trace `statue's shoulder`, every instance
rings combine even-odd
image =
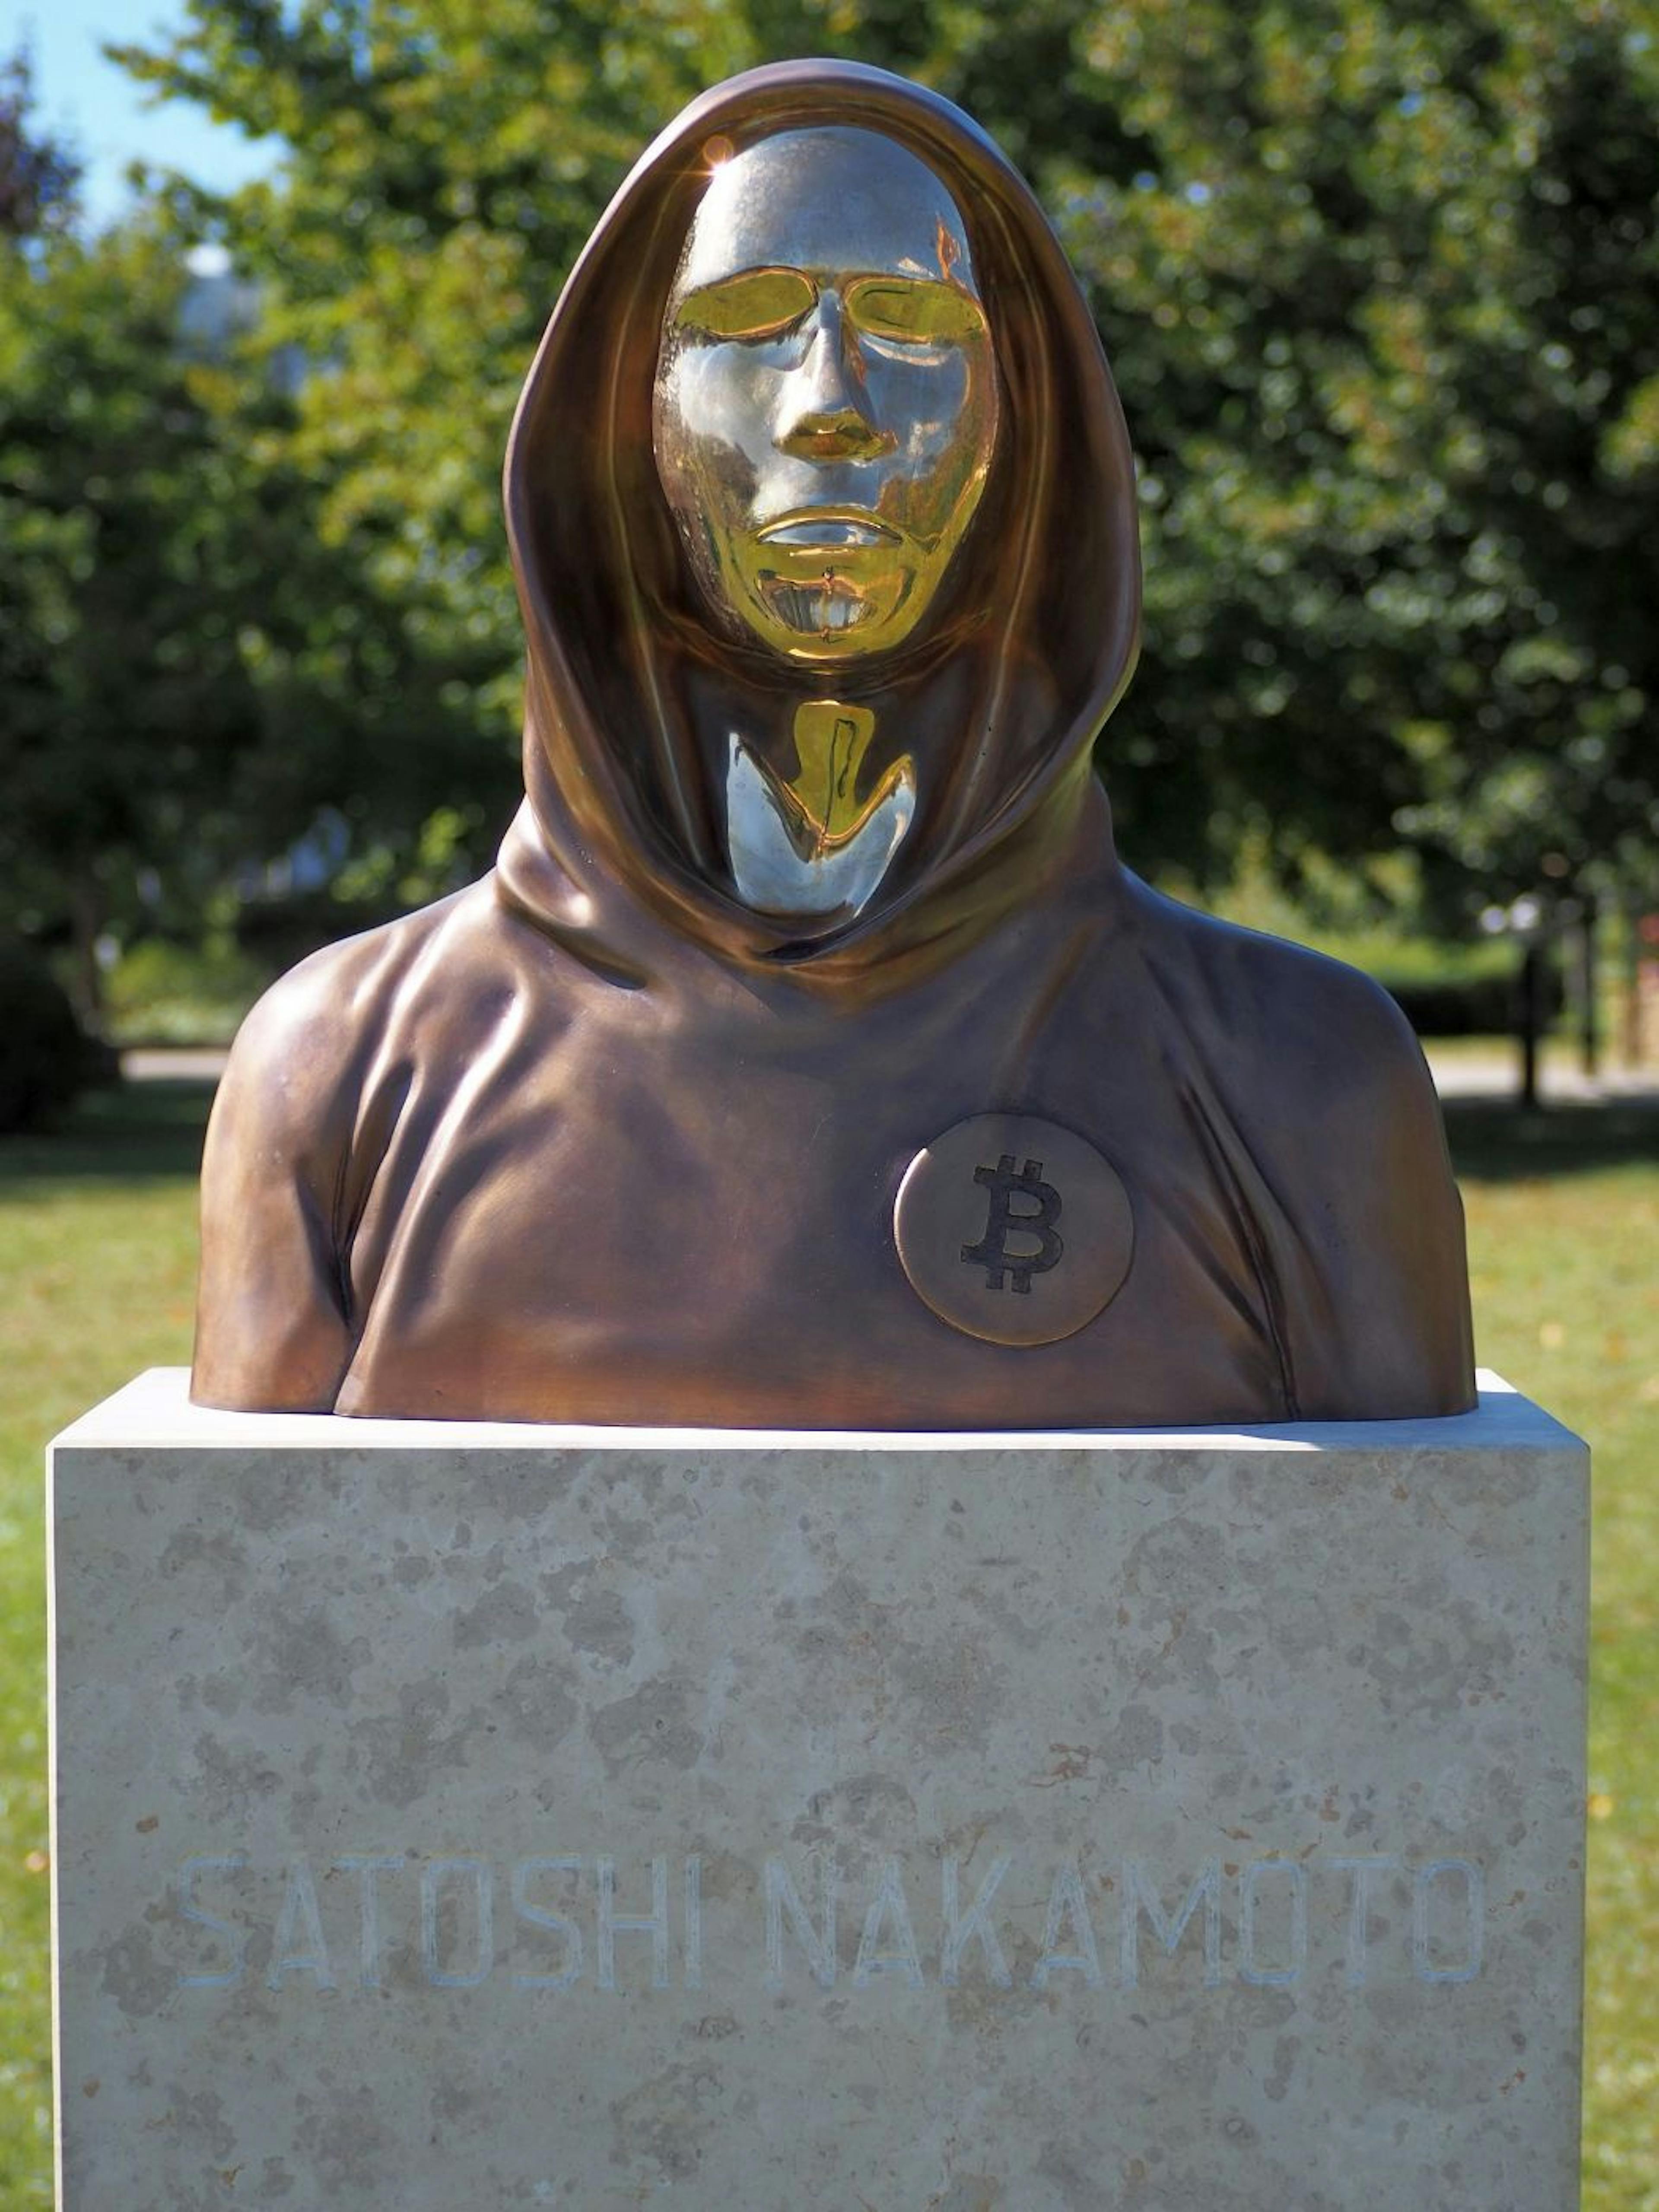
[[[1223,1171],[1245,1200],[1292,1404],[1308,1419],[1380,1418],[1459,1413],[1473,1403],[1472,1355],[1462,1216],[1434,1085],[1413,1030],[1389,995],[1363,973],[1305,948],[1206,917],[1151,893],[1135,895],[1142,960],[1181,1042],[1173,1049]]]
[[[240,1098],[261,1121],[313,1121],[323,1107],[357,1091],[387,1044],[404,1037],[415,1050],[437,1006],[455,1006],[461,972],[474,969],[497,921],[498,907],[486,880],[425,908],[318,950],[282,976],[256,1003],[237,1034],[221,1087],[222,1099]]]
[[[450,922],[462,894],[319,948],[279,977],[258,1000],[239,1030],[233,1050],[233,1060],[288,1053],[298,1043],[325,1053],[331,1044],[343,1049],[356,1036],[380,1025],[386,1005],[435,936]]]
[[[1237,1073],[1257,1076],[1267,1093],[1289,1104],[1302,1096],[1329,1110],[1397,1108],[1403,1099],[1433,1101],[1432,1086],[1420,1047],[1404,1014],[1387,991],[1366,974],[1328,955],[1197,911],[1135,882],[1132,891],[1139,938],[1150,971],[1184,1017]]]

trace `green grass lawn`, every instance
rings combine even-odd
[[[1593,1644],[1585,2205],[1588,2212],[1659,2212],[1659,1116],[1632,1107],[1566,1109],[1527,1121],[1506,1109],[1461,1109],[1451,1116],[1454,1146],[1467,1192],[1480,1357],[1590,1439],[1597,1468]],[[188,1359],[194,1259],[194,1180],[205,1092],[150,1085],[91,1100],[59,1136],[0,1141],[0,2209],[50,2204],[41,1447],[56,1430],[143,1367]]]
[[[48,1818],[45,1773],[42,1441],[141,1367],[188,1358],[195,1265],[194,1182],[208,1092],[154,1087],[90,1099],[68,1130],[54,1138],[0,1139],[0,2209],[51,2205],[46,1850]]]
[[[1586,2212],[1659,2212],[1659,1115],[1651,1109],[1566,1108],[1534,1118],[1491,1108],[1454,1111],[1449,1119],[1466,1199],[1479,1356],[1588,1438],[1594,1451],[1585,2177]]]

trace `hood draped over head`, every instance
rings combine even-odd
[[[1133,462],[1123,417],[1085,299],[1033,195],[982,131],[945,100],[870,67],[817,60],[760,68],[704,94],[647,150],[617,195],[568,282],[526,380],[504,471],[507,525],[527,635],[526,804],[502,848],[501,879],[507,902],[600,968],[650,975],[667,952],[663,927],[733,961],[832,984],[905,954],[969,938],[1018,900],[1069,842],[1088,790],[1090,744],[1129,679],[1136,648],[1140,592]],[[719,775],[730,728],[776,715],[792,673],[781,659],[712,619],[672,521],[653,453],[650,415],[665,301],[714,161],[775,136],[823,125],[890,137],[937,175],[962,211],[1000,380],[1000,428],[985,495],[917,635],[856,676],[897,742],[927,755],[916,819],[899,860],[855,919],[822,925],[754,911],[738,898],[725,849]]]

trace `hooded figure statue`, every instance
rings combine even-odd
[[[1120,866],[1091,747],[1132,670],[1139,611],[1133,461],[1116,395],[1080,290],[1030,191],[975,125],[938,97],[862,66],[805,62],[758,70],[703,95],[641,158],[572,272],[528,377],[505,466],[507,523],[528,641],[526,798],[489,877],[446,902],[313,957],[271,990],[241,1031],[209,1129],[194,1398],[211,1407],[601,1423],[946,1429],[1251,1423],[1449,1414],[1474,1401],[1462,1216],[1423,1057],[1393,1003],[1362,975],[1292,946],[1206,919],[1152,893]]]

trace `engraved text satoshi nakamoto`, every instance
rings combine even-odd
[[[350,1850],[267,1859],[254,1850],[201,1850],[177,1864],[159,1920],[179,1992],[386,1992],[412,1999],[422,1990],[633,1992],[708,1989],[739,2002],[744,1991],[901,1986],[918,1992],[978,1981],[992,1991],[1132,1992],[1151,1981],[1196,1994],[1233,1985],[1279,1991],[1433,1989],[1475,1982],[1487,1961],[1486,1870],[1480,1859],[1373,1850],[1162,1863],[1135,1853],[914,1852],[866,1861],[856,1848],[765,1852],[709,1906],[703,1852],[543,1851],[507,1858],[486,1851]]]

